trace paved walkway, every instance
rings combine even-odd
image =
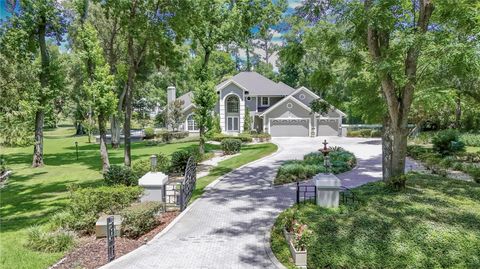
[[[304,154],[318,150],[321,146],[322,138],[278,138],[273,141],[281,147],[276,154],[238,169],[224,177],[221,181],[203,195],[201,199],[197,200],[169,231],[140,248],[109,264],[104,268],[252,268],[277,268],[276,259],[271,258],[266,237],[278,214],[294,202],[295,192],[294,185],[273,187],[271,183],[276,173],[276,169],[284,160],[301,159]],[[365,139],[332,137],[327,139],[331,145],[338,145],[354,153],[358,161],[357,168],[339,176],[345,186],[352,187],[381,179],[381,148],[379,139]]]

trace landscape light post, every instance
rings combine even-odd
[[[330,149],[327,148],[328,143],[325,138],[325,140],[322,144],[324,145],[323,149],[318,150],[323,153],[324,157],[324,164],[326,171],[327,174],[329,171],[330,163],[329,158],[328,154],[329,156]]]

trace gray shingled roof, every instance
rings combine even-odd
[[[296,90],[281,82],[277,83],[261,75],[256,72],[242,72],[231,78],[231,79],[249,91],[249,95],[276,95],[285,96],[290,94]],[[217,89],[225,85],[229,80],[227,80],[217,85]]]
[[[181,96],[176,99],[179,100],[183,100],[184,102],[184,103],[183,107],[185,108],[192,104],[193,96],[193,92],[191,91],[189,92],[188,92]]]
[[[289,95],[295,91],[295,89],[282,82],[277,83],[263,76],[256,72],[242,72],[229,79],[222,82],[215,87],[218,89],[226,85],[231,79],[249,91],[249,95],[266,95],[281,96],[285,96]],[[193,92],[189,92],[177,98],[184,101],[184,107],[188,107],[192,102],[193,96]]]

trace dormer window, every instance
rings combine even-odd
[[[261,97],[261,106],[266,107],[270,105],[270,101],[269,97]]]

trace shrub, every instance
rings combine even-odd
[[[107,185],[116,185],[120,184],[128,186],[132,186],[137,184],[138,180],[138,179],[131,168],[127,166],[119,165],[111,165],[109,169],[103,174],[104,180]]]
[[[178,131],[174,132],[170,131],[164,131],[158,134],[160,136],[162,141],[166,143],[170,143],[173,139],[181,139],[185,138],[189,136],[189,132],[185,131]]]
[[[178,173],[183,175],[184,172],[189,158],[190,158],[190,152],[186,150],[178,150],[180,151],[173,152],[171,156],[171,159],[170,172],[174,173]]]
[[[63,230],[59,230],[52,232],[43,231],[41,227],[37,226],[34,226],[27,230],[27,241],[25,245],[28,248],[35,251],[50,252],[61,252],[67,250],[74,245],[74,236],[73,232]]]
[[[133,205],[122,210],[121,214],[123,218],[122,227],[122,234],[130,238],[137,238],[142,235],[154,228],[157,224],[156,214],[164,210],[164,204],[157,202],[146,202]]]
[[[474,167],[473,165],[468,168],[467,173],[473,178],[475,182],[480,183],[480,167]]]
[[[150,158],[146,159],[143,159],[134,161],[132,164],[132,169],[136,177],[139,178],[151,171],[151,162]],[[157,171],[166,173],[169,169],[170,161],[168,157],[164,154],[162,153],[158,153],[160,154],[156,154],[157,158],[157,165],[156,169]]]
[[[152,128],[145,128],[144,131],[144,139],[151,139],[155,138],[155,130]]]
[[[237,136],[232,136],[221,134],[214,134],[211,139],[211,140],[220,142],[225,139],[240,139],[243,143],[252,142],[252,137],[251,135],[246,133],[242,133]]]
[[[476,134],[466,133],[465,134],[461,134],[459,138],[461,142],[462,142],[467,146],[480,147],[480,134]]]
[[[80,188],[76,189],[72,187],[70,189],[70,197],[66,211],[58,213],[53,217],[52,222],[63,228],[78,231],[82,233],[93,233],[94,225],[101,213],[110,214],[115,214],[132,203],[137,200],[143,191],[140,187],[130,187],[119,185],[111,187],[105,186],[90,188]]]
[[[252,137],[258,139],[260,142],[269,141],[271,140],[271,135],[266,133],[259,133],[261,134],[256,134],[252,135]]]
[[[382,135],[382,131],[379,129],[372,129],[370,135],[370,137],[381,137]]]
[[[463,151],[465,146],[463,142],[459,141],[459,135],[458,131],[451,129],[447,129],[449,130],[444,130],[437,133],[432,139],[433,147],[434,151],[435,151],[442,155],[449,155],[459,151]]]
[[[239,153],[241,148],[241,143],[242,143],[240,139],[229,139],[231,138],[222,140],[221,144],[223,152],[225,155],[229,155]]]

